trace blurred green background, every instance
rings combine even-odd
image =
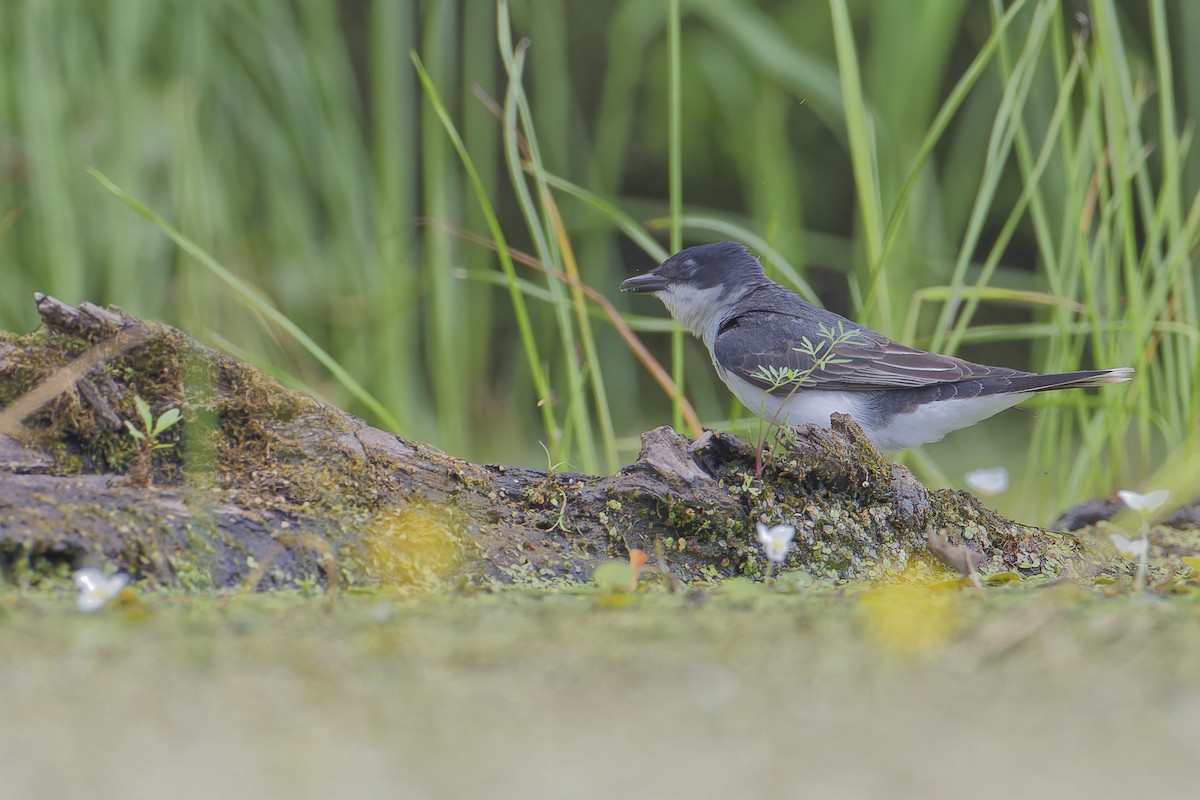
[[[705,424],[755,430],[713,374],[700,344],[672,338],[659,303],[617,294],[620,279],[655,265],[676,227],[686,244],[743,237],[782,282],[814,291],[827,306],[911,344],[1037,371],[1135,365],[1140,379],[1130,386],[1039,399],[1033,416],[1010,412],[907,457],[929,482],[960,486],[962,469],[1006,464],[1015,481],[999,507],[1027,521],[1045,521],[1077,499],[1174,477],[1195,486],[1194,434],[1200,409],[1195,251],[1200,163],[1190,149],[1200,78],[1200,6],[1187,0],[1065,2],[644,0],[570,1],[243,0],[165,1],[8,0],[0,13],[0,328],[21,332],[36,326],[32,292],[103,303],[173,324],[331,402],[468,459],[606,472],[633,458],[641,430],[680,418],[600,310],[561,281],[517,263],[509,274],[490,248],[462,238],[460,229],[497,241],[469,173],[432,101],[442,103],[508,244],[581,279],[611,300],[683,386]],[[303,330],[379,402],[374,410],[281,328],[84,171],[90,165],[170,222]],[[424,89],[409,52],[418,54],[435,95]]]

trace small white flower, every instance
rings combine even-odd
[[[1164,489],[1143,494],[1128,490],[1120,490],[1116,493],[1123,503],[1131,509],[1145,514],[1153,511],[1163,505],[1169,497],[1169,491]]]
[[[782,524],[769,528],[760,521],[756,525],[758,540],[763,547],[766,555],[772,562],[780,563],[785,560],[795,534],[794,526]]]
[[[93,612],[101,608],[120,593],[129,581],[129,576],[123,573],[119,573],[110,577],[105,575],[99,568],[86,568],[75,571],[72,575],[74,583],[78,589],[77,605],[80,611],[87,613]]]
[[[1148,541],[1146,537],[1139,538],[1132,541],[1119,534],[1113,533],[1110,538],[1119,555],[1129,559],[1138,559],[1146,555],[1148,551]]]
[[[975,470],[965,474],[964,479],[967,485],[973,490],[985,496],[992,496],[1002,494],[1009,487],[1009,475],[1007,469],[1003,467],[995,467]]]

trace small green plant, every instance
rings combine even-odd
[[[832,365],[850,363],[850,359],[836,356],[836,348],[846,344],[860,344],[858,329],[845,330],[843,322],[839,321],[836,330],[822,323],[817,324],[821,334],[820,340],[815,343],[806,336],[802,337],[800,346],[792,349],[808,358],[812,363],[803,369],[760,365],[755,376],[761,380],[772,384],[769,391],[774,391],[789,385],[793,386],[792,392],[796,391],[816,373]]]
[[[128,420],[125,421],[126,428],[138,444],[137,455],[137,462],[131,472],[134,482],[147,487],[151,481],[149,462],[150,454],[155,451],[172,448],[174,443],[159,442],[159,438],[162,434],[180,421],[181,415],[177,408],[170,408],[155,418],[147,402],[139,396],[135,395],[134,400],[135,406],[142,425],[141,430]]]
[[[754,377],[768,385],[759,410],[759,423],[755,470],[756,477],[761,476],[763,465],[762,453],[771,430],[775,427],[785,405],[806,383],[813,383],[811,376],[833,365],[850,363],[850,359],[838,355],[838,348],[848,344],[862,344],[857,329],[846,330],[844,324],[839,320],[836,329],[819,322],[820,338],[815,343],[806,336],[802,337],[800,346],[791,348],[809,362],[804,368],[797,368],[789,366],[759,365]],[[783,398],[780,406],[770,418],[766,419],[766,397],[790,385],[790,390]]]

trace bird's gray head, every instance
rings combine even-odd
[[[720,242],[685,249],[672,256],[655,270],[626,280],[619,286],[623,292],[655,294],[682,325],[707,343],[737,301],[747,292],[769,281],[761,264],[742,243]]]

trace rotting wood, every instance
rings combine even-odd
[[[968,493],[926,490],[905,467],[883,459],[848,417],[836,414],[833,427],[788,429],[760,477],[755,477],[753,448],[727,434],[708,432],[695,443],[665,426],[646,432],[638,460],[611,477],[472,463],[372,427],[353,415],[282,387],[253,368],[196,342],[178,330],[84,302],[75,308],[47,295],[36,296],[44,328],[28,335],[0,337],[0,405],[11,406],[37,384],[59,380],[58,391],[0,440],[0,563],[10,571],[40,564],[101,560],[169,585],[229,588],[260,577],[262,586],[284,586],[326,578],[320,564],[335,552],[343,584],[546,581],[587,578],[596,562],[626,557],[630,548],[662,552],[670,571],[684,579],[760,573],[763,558],[753,538],[755,521],[795,524],[798,532],[789,565],[835,579],[881,578],[931,561],[926,544],[929,530],[981,552],[979,571],[1018,570],[1028,574],[1059,574],[1077,554],[1075,539],[1016,524],[986,509]],[[163,436],[175,448],[158,453],[151,488],[134,488],[123,474],[134,443],[115,421],[133,418],[133,396],[144,397],[157,414],[177,406],[184,421]],[[71,368],[99,347],[117,350],[83,371]],[[136,334],[140,342],[126,349],[110,343]]]

